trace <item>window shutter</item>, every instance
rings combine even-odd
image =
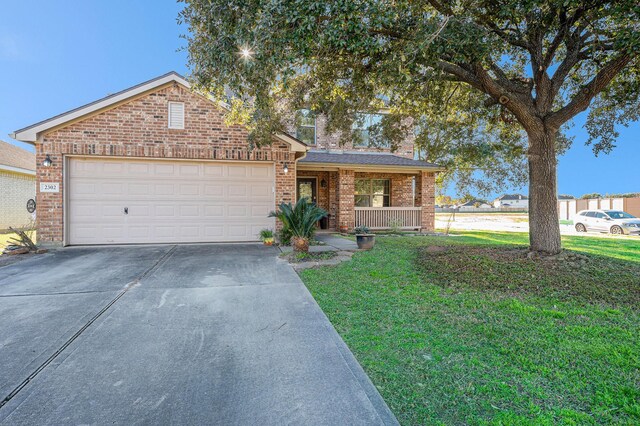
[[[185,111],[184,107],[184,103],[178,102],[169,102],[169,112],[168,127],[171,129],[184,129],[184,115]]]

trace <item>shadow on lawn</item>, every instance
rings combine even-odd
[[[468,236],[464,245],[455,244],[443,246],[438,250],[431,245],[417,247],[417,265],[429,281],[441,287],[456,290],[474,289],[484,292],[493,292],[512,297],[531,295],[556,298],[562,301],[577,300],[589,304],[637,308],[640,304],[640,264],[604,256],[579,254],[567,260],[531,260],[527,258],[527,248],[522,246],[504,245],[469,245]]]

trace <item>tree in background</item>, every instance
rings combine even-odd
[[[179,18],[189,26],[188,45],[190,66],[196,86],[224,97],[223,86],[236,93],[231,116],[248,124],[253,144],[269,142],[273,131],[283,131],[287,112],[305,107],[328,115],[327,131],[339,131],[344,141],[355,138],[352,124],[361,120],[360,113],[386,109],[388,114],[368,131],[373,145],[387,143],[395,146],[414,131],[419,150],[425,157],[449,167],[448,175],[472,184],[523,180],[527,174],[529,183],[530,250],[552,254],[561,250],[556,194],[556,158],[570,143],[562,132],[571,119],[591,106],[586,125],[595,152],[607,152],[615,146],[615,125],[638,119],[639,99],[640,7],[636,0],[602,1],[585,0],[497,1],[344,0],[328,1],[300,0],[183,0],[186,5]],[[478,170],[490,179],[477,178]]]

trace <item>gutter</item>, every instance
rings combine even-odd
[[[34,176],[36,175],[36,171],[12,166],[4,165],[0,164],[0,170],[12,172],[22,174]]]

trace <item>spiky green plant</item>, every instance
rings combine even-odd
[[[275,217],[283,223],[283,227],[290,232],[293,237],[298,237],[308,239],[312,238],[316,229],[316,223],[329,214],[325,210],[319,207],[314,203],[310,203],[306,197],[301,197],[294,206],[290,203],[282,203],[278,206],[278,210],[270,213],[268,217]]]

